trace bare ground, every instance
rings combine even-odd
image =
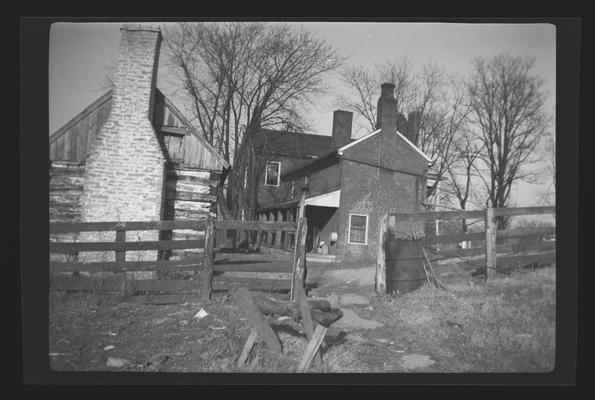
[[[473,285],[468,272],[455,266],[441,268],[438,272],[450,290],[444,291],[426,286],[401,297],[378,296],[373,293],[373,270],[362,266],[345,270],[327,265],[311,267],[309,278],[320,284],[308,295],[335,301],[346,315],[330,328],[322,347],[323,365],[311,367],[310,372],[543,372],[554,368],[555,332],[555,266],[535,271],[518,271],[509,276],[501,276],[484,285]],[[177,372],[294,372],[308,343],[300,326],[292,321],[274,318],[268,319],[282,340],[284,357],[273,356],[261,345],[257,346],[247,366],[239,369],[234,365],[249,334],[248,324],[225,292],[215,294],[211,304],[190,303],[171,305],[132,304],[92,294],[62,295],[55,292],[50,300],[50,365],[53,370],[86,371],[119,370]],[[201,319],[194,317],[203,308],[209,315]],[[255,296],[280,297],[271,293],[254,293]]]

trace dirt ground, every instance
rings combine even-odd
[[[481,342],[477,335],[494,329],[494,315],[499,315],[510,308],[494,310],[486,306],[490,295],[499,300],[503,294],[498,285],[481,288],[470,283],[466,271],[443,270],[442,275],[451,288],[448,292],[426,286],[402,297],[378,296],[373,291],[374,266],[344,266],[324,264],[309,264],[308,280],[316,283],[316,287],[307,294],[311,297],[326,299],[343,310],[345,316],[330,327],[322,346],[323,364],[311,366],[310,372],[434,372],[543,371],[553,366],[553,334],[550,329],[556,313],[552,314],[551,293],[544,289],[540,292],[531,282],[539,278],[519,279],[525,286],[517,286],[528,294],[526,286],[545,299],[542,309],[534,310],[535,317],[543,326],[511,328],[500,336],[493,336],[494,343]],[[50,301],[50,367],[57,371],[123,371],[200,372],[294,372],[308,343],[299,323],[284,318],[269,317],[269,321],[281,340],[284,354],[281,358],[271,355],[263,345],[257,345],[247,365],[239,369],[235,364],[249,333],[247,322],[225,292],[215,293],[210,304],[188,303],[169,305],[134,304],[93,294],[52,294]],[[501,361],[486,363],[484,352],[501,347],[504,342],[509,347],[502,350]],[[284,294],[253,292],[254,296],[285,298]],[[516,287],[512,280],[503,284],[502,288]],[[510,320],[510,327],[520,325],[516,320]],[[202,310],[208,314],[200,319],[197,314]],[[542,278],[551,283],[551,274]],[[555,311],[555,284],[553,307]]]

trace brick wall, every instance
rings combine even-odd
[[[259,175],[257,195],[257,207],[264,207],[277,204],[281,202],[287,201],[292,199],[292,180],[286,181],[280,180],[280,184],[278,187],[274,186],[265,186],[265,169],[263,168]],[[281,175],[300,167],[308,163],[312,162],[312,159],[306,158],[279,156],[281,155],[267,155],[264,159],[271,161],[276,161],[281,162]],[[295,190],[295,198],[299,199],[301,194],[300,190],[303,184],[303,177],[298,181],[296,179]]]
[[[341,161],[342,186],[338,222],[340,228],[338,232],[338,245],[337,254],[341,259],[353,261],[372,261],[376,259],[377,249],[378,229],[380,218],[391,210],[397,210],[401,212],[413,212],[419,209],[421,192],[419,188],[425,180],[409,175],[397,173],[350,161]],[[368,239],[366,245],[348,243],[349,231],[349,213],[368,215]],[[408,236],[409,232],[403,230],[402,235]]]
[[[164,156],[149,118],[152,110],[161,37],[159,28],[134,25],[126,25],[121,28],[121,38],[114,78],[114,90],[110,115],[92,144],[86,160],[86,178],[82,200],[82,221],[106,221],[159,220],[162,216],[164,184]],[[127,232],[127,241],[157,240],[159,233],[155,231]],[[149,260],[157,258],[157,251],[127,252],[126,260]],[[113,240],[114,233],[103,232],[99,234],[81,234],[81,240]],[[85,253],[85,261],[113,260],[113,252],[107,253]]]

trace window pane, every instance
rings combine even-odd
[[[366,233],[366,224],[367,216],[362,216],[352,215],[351,217],[350,242],[361,243],[365,243]]]
[[[269,162],[267,165],[266,184],[269,185],[278,185],[279,165],[279,163],[275,162]]]

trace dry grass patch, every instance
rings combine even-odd
[[[551,267],[533,272],[517,272],[507,277],[497,277],[482,286],[472,286],[465,282],[448,282],[449,292],[426,287],[398,298],[379,299],[376,304],[387,323],[394,327],[398,336],[398,342],[412,352],[430,355],[438,361],[432,370],[456,372],[546,372],[554,369],[555,345],[555,268]]]

